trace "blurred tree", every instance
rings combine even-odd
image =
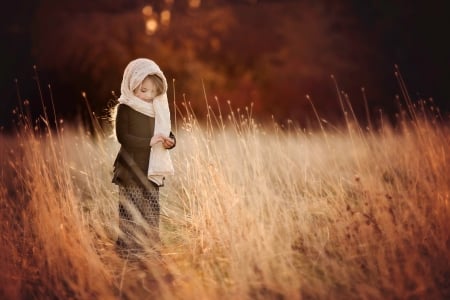
[[[273,114],[279,117],[301,119],[311,112],[305,98],[306,93],[311,93],[323,113],[335,113],[339,107],[330,77],[333,72],[340,81],[344,90],[358,88],[371,80],[370,65],[371,45],[364,43],[354,17],[347,13],[347,6],[314,1],[225,1],[221,0],[187,1],[114,1],[98,0],[87,3],[73,0],[60,1],[42,0],[35,19],[34,51],[39,63],[57,74],[58,80],[72,84],[88,92],[96,110],[101,110],[109,99],[111,90],[118,92],[123,69],[130,60],[140,56],[152,58],[159,64],[169,79],[175,78],[178,102],[183,93],[197,111],[205,108],[202,81],[209,97],[216,94],[221,101],[230,99],[234,106],[242,107],[253,102],[255,110],[260,116]]]
[[[97,108],[101,108],[110,97],[110,90],[120,92],[120,82],[123,70],[128,62],[137,57],[149,57],[156,61],[170,78],[177,78],[181,84],[181,91],[201,95],[202,87],[201,78],[211,86],[223,86],[227,75],[216,69],[216,66],[209,61],[221,46],[220,42],[234,21],[231,9],[226,7],[212,7],[201,11],[183,12],[177,15],[175,11],[170,25],[152,34],[147,31],[145,25],[149,16],[143,15],[141,5],[121,4],[98,0],[96,9],[89,9],[77,1],[60,2],[51,0],[43,0],[40,8],[37,12],[34,43],[34,52],[40,65],[55,71],[59,80],[70,82],[76,79],[78,86],[82,86],[95,96],[94,103]],[[155,18],[161,13],[153,12]]]
[[[299,3],[292,2],[281,5],[272,4],[266,6],[266,20],[270,25],[270,31],[276,46],[272,46],[272,51],[264,51],[260,63],[265,69],[264,84],[262,84],[264,95],[273,101],[264,101],[265,109],[273,112],[277,115],[293,118],[311,113],[311,107],[304,97],[309,93],[322,113],[332,118],[340,114],[336,91],[329,75],[334,74],[344,90],[354,92],[362,85],[373,79],[373,75],[367,72],[365,68],[371,50],[362,40],[361,34],[358,30],[355,17],[347,13],[347,6],[314,1],[303,1]],[[260,38],[267,37],[267,32],[263,31]]]

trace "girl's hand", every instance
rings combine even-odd
[[[163,137],[163,144],[164,148],[168,149],[173,147],[174,145],[174,140],[172,138],[168,137]]]
[[[150,146],[153,146],[158,143],[161,142],[164,148],[168,149],[172,147],[174,147],[173,146],[175,142],[172,138],[163,136],[164,135],[158,134],[152,137],[150,142]]]
[[[150,146],[154,146],[156,144],[160,142],[162,142],[164,146],[164,141],[165,137],[163,135],[159,134],[152,136],[150,143]]]

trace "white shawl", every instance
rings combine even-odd
[[[155,62],[149,59],[143,58],[139,58],[130,62],[125,69],[121,86],[121,95],[119,98],[119,102],[127,105],[136,111],[155,118],[154,135],[161,134],[168,137],[171,131],[171,126],[170,113],[167,96],[167,82],[163,73]],[[164,148],[161,142],[153,145],[151,149],[147,177],[159,186],[163,185],[165,176],[174,174],[174,169],[168,149]],[[164,85],[164,89],[163,93],[155,97],[151,103],[142,100],[135,96],[133,92],[142,82],[148,75],[158,75],[162,80]]]

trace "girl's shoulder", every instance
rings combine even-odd
[[[118,103],[115,108],[114,111],[115,111],[114,116],[115,114],[116,118],[121,118],[128,117],[128,118],[132,117],[131,114],[133,113],[131,107],[123,103]]]
[[[124,103],[119,103],[117,106],[117,110],[120,111],[118,110],[124,111],[128,111],[132,110],[131,107]]]

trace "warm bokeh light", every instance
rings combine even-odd
[[[189,6],[192,8],[196,8],[200,7],[201,3],[201,0],[189,0]]]
[[[216,51],[220,50],[221,46],[221,44],[220,39],[219,39],[215,37],[210,39],[210,45],[213,50]]]
[[[158,28],[158,23],[155,19],[151,18],[153,19],[148,19],[146,22],[146,33],[152,35],[150,34],[154,34]]]
[[[165,3],[168,5],[172,5],[174,2],[174,0],[165,0]]]
[[[163,10],[161,13],[161,15],[160,20],[162,25],[164,26],[168,26],[170,24],[171,16],[171,12],[168,10]]]
[[[148,17],[152,16],[153,12],[153,7],[149,5],[145,6],[142,10],[142,14],[145,16],[149,16]]]

